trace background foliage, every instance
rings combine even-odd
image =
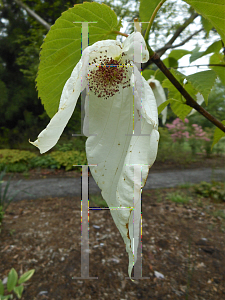
[[[12,0],[3,0],[1,4],[0,13],[0,29],[1,33],[0,38],[0,124],[1,147],[5,142],[7,147],[11,147],[18,148],[19,143],[26,140],[28,148],[28,138],[35,138],[38,132],[48,124],[49,119],[38,96],[35,83],[39,62],[39,58],[40,48],[47,31],[44,27],[27,14],[25,10],[20,7]],[[55,20],[60,17],[61,13],[81,1],[68,1],[64,0],[60,1],[42,1],[38,0],[34,1],[22,1],[46,21],[50,24],[54,24]]]

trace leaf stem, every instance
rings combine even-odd
[[[153,22],[156,15],[158,11],[166,0],[164,0],[160,1],[160,2],[155,9],[152,15],[148,24],[148,25],[145,35],[145,41],[149,40],[148,39],[149,33]]]
[[[120,32],[121,31],[111,31],[111,33],[124,36],[127,37],[128,37],[128,34]]]
[[[150,58],[158,67],[183,96],[186,100],[185,104],[188,105],[196,110],[206,118],[212,123],[224,132],[225,132],[225,126],[218,120],[209,113],[195,101],[183,87],[177,80],[164,64],[157,53],[154,53]]]

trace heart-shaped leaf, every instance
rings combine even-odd
[[[116,14],[107,5],[94,2],[91,3],[85,2],[82,4],[78,4],[63,13],[61,17],[59,17],[51,28],[44,41],[40,55],[40,62],[37,79],[36,78],[38,93],[38,95],[41,99],[47,113],[51,117],[57,112],[60,98],[65,83],[70,76],[73,69],[80,59],[81,57],[81,34],[82,22],[97,22],[89,24],[89,44],[91,45],[99,40],[110,39],[115,39],[116,35],[113,31],[118,31],[120,27],[118,23]]]

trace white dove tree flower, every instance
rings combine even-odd
[[[147,81],[150,86],[152,89],[157,103],[157,107],[158,107],[163,103],[166,101],[166,96],[163,88],[158,80],[156,80],[154,76],[150,76],[152,77]],[[162,123],[165,124],[167,116],[167,106],[166,106],[161,113],[162,115]]]
[[[133,218],[133,206],[141,208],[141,187],[135,182],[134,165],[142,165],[142,186],[144,186],[147,179],[149,169],[156,159],[159,138],[157,104],[153,93],[148,83],[141,75],[134,62],[141,63],[149,61],[149,54],[144,39],[138,31],[128,36],[123,44],[115,40],[105,40],[97,42],[85,49],[80,60],[75,67],[65,85],[62,92],[58,111],[47,126],[38,136],[37,140],[31,143],[40,149],[41,154],[47,151],[56,144],[60,137],[75,108],[80,93],[86,88],[85,113],[83,132],[88,137],[86,143],[86,152],[88,164],[98,166],[90,166],[90,170],[102,193],[103,197],[109,206],[112,217],[123,238],[129,258],[128,274],[131,278],[132,265],[136,262],[141,212]],[[134,52],[138,47],[142,49],[142,53],[134,58]],[[132,134],[141,123],[141,135]],[[114,209],[124,207],[129,209]],[[137,117],[133,119],[133,113]],[[139,196],[134,198],[134,194]]]

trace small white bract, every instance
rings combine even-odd
[[[203,98],[202,94],[198,93],[196,95],[197,101],[196,101],[200,106],[204,101],[204,96]],[[188,116],[190,116],[194,114],[195,112],[196,114],[196,110],[193,108],[189,114]]]
[[[154,78],[154,76],[153,76],[147,81],[151,88],[152,88],[154,95],[156,99],[157,104],[158,108],[162,103],[166,101],[166,98],[164,90],[159,81]],[[167,105],[161,113],[162,115],[162,123],[165,124],[167,116]]]
[[[141,215],[141,186],[135,183],[134,165],[142,165],[142,187],[145,184],[149,169],[156,159],[159,138],[157,104],[153,93],[147,82],[141,75],[134,63],[134,57],[136,63],[148,62],[149,56],[145,42],[141,34],[137,32],[131,34],[122,45],[119,41],[111,40],[99,41],[85,49],[82,56],[65,85],[60,100],[59,109],[46,128],[39,135],[37,140],[31,143],[39,148],[41,153],[48,151],[56,144],[75,108],[79,95],[86,87],[85,114],[83,133],[88,137],[86,144],[86,152],[89,165],[98,165],[90,167],[91,172],[102,193],[110,209],[112,217],[124,240],[129,257],[128,273],[130,277],[133,265],[136,261],[139,236],[139,226]],[[136,127],[140,125],[141,120],[141,135],[134,135]],[[133,217],[133,206],[140,212]],[[126,207],[122,211],[115,208]],[[142,48],[142,53],[135,50]],[[133,122],[133,112],[135,117]]]

